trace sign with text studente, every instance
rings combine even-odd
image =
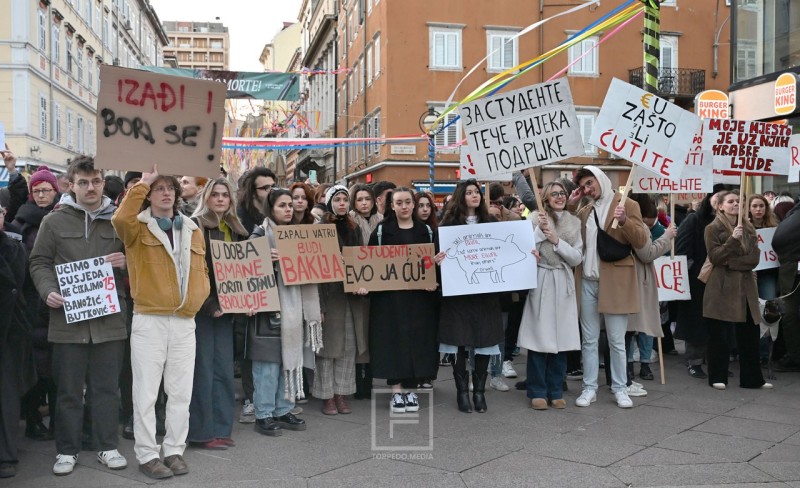
[[[96,126],[97,142],[97,153],[95,160],[99,168],[125,171],[130,170],[149,171],[154,161],[158,163],[160,173],[215,178],[219,173],[220,150],[224,119],[225,84],[213,81],[199,80],[107,65],[101,65],[100,70],[100,92],[98,97]]]
[[[694,136],[701,128],[701,118],[653,94],[615,78],[611,83],[596,121],[589,142],[597,147],[660,175],[677,181],[685,165],[684,163],[691,148]]]
[[[438,228],[440,248],[447,254],[441,265],[443,296],[451,296],[534,289],[537,285],[537,260],[530,252],[535,248],[535,239],[532,225],[527,221],[511,221],[480,224],[447,226]]]
[[[789,175],[789,164],[791,153],[789,142],[792,130],[790,126],[762,122],[725,119],[705,119],[703,129],[703,149],[711,152],[714,169],[754,175]]]
[[[687,259],[685,255],[678,255],[673,258],[666,256],[659,257],[653,263],[655,270],[659,301],[668,301],[691,300],[690,292]]]
[[[97,257],[84,260],[55,265],[55,268],[61,294],[65,301],[63,308],[68,324],[79,322],[121,312],[113,269],[110,262],[106,261],[104,257]]]
[[[434,244],[393,245],[344,247],[342,251],[345,267],[344,292],[351,293],[363,287],[368,291],[416,290],[433,289],[437,287],[435,264],[433,258],[435,254]]]
[[[280,257],[280,263],[283,282],[287,285],[295,285],[315,283],[338,282],[344,281],[344,267],[338,241],[336,226],[332,224],[309,224],[307,225],[281,225],[273,228],[275,236],[276,247]]]
[[[584,147],[569,85],[565,77],[556,80],[482,98],[462,105],[459,110],[466,135],[470,158],[475,172],[467,171],[470,177],[485,181],[495,181],[496,176],[559,161],[571,157],[584,156]]]
[[[210,239],[210,249],[214,276],[220,308],[223,313],[247,313],[251,310],[257,312],[280,311],[280,303],[276,280],[273,270],[269,243],[266,236],[239,242],[227,242]]]
[[[772,247],[772,242],[776,227],[756,229],[757,239],[760,255],[760,260],[758,265],[752,270],[757,271],[765,269],[778,268],[780,265],[777,254]]]

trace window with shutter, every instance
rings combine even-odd
[[[598,63],[598,51],[595,47],[598,41],[598,37],[590,37],[579,42],[569,48],[569,61],[570,67],[568,71],[569,75],[596,76],[599,74]],[[579,59],[575,64],[571,64],[578,59]]]
[[[518,64],[518,44],[517,39],[512,39],[515,33],[500,31],[487,31],[487,71],[492,72],[501,72],[512,68]]]
[[[430,69],[461,70],[461,28],[430,27],[430,58],[429,65]]]
[[[593,130],[596,117],[596,113],[592,112],[578,112],[577,115],[580,130],[584,146],[584,152],[588,155],[597,155],[598,152],[596,147],[588,142],[591,136]]]
[[[39,132],[42,139],[47,139],[48,113],[48,99],[44,95],[40,94],[39,97],[39,105],[40,125]]]

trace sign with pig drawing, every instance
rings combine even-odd
[[[441,264],[443,296],[451,296],[534,289],[537,283],[537,262],[531,252],[535,247],[535,240],[532,227],[528,221],[516,221],[480,224],[448,226],[438,228],[440,248],[447,256]]]

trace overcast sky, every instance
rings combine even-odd
[[[264,46],[280,31],[284,21],[297,21],[301,0],[149,0],[161,21],[215,21],[217,16],[228,29],[231,43],[230,54],[230,70],[235,71],[261,71],[262,69],[258,59]]]

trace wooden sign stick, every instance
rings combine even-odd
[[[538,188],[538,184],[535,173],[532,168],[529,171],[529,175],[531,179],[532,186],[532,190],[534,193],[537,205],[537,209],[540,215],[543,210],[543,205],[542,198],[540,192]]]
[[[623,190],[622,196],[620,200],[619,205],[625,206],[624,205],[627,199],[627,195],[629,191],[633,181],[633,167],[631,167],[627,181]],[[616,229],[619,224],[617,219],[615,218],[612,223],[611,228]]]
[[[740,201],[739,208],[738,221],[737,226],[741,226],[743,221],[743,216],[745,208],[746,198],[745,192],[746,190],[746,175],[745,171],[741,171],[740,192]]]
[[[675,209],[674,194],[670,194],[670,212],[671,224],[675,223]],[[675,238],[673,238],[671,245],[671,258],[674,259],[675,257]]]

